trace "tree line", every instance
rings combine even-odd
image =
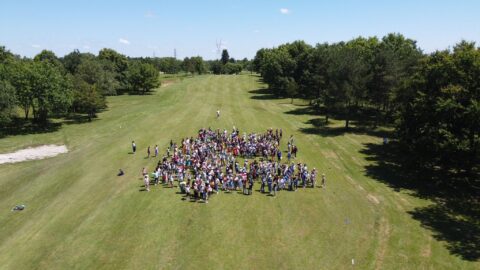
[[[238,74],[245,70],[252,71],[252,61],[246,58],[239,60],[229,56],[228,50],[223,49],[221,59],[217,60],[204,60],[201,56],[189,57],[185,57],[182,61],[173,57],[164,57],[160,58],[156,57],[151,57],[131,58],[132,60],[139,61],[151,64],[157,68],[161,72],[168,74],[176,74],[182,72],[188,73],[193,75],[196,74],[205,74],[209,73],[214,74]]]
[[[307,99],[314,110],[325,115],[326,124],[331,116],[345,120],[345,129],[350,128],[352,119],[358,119],[370,123],[372,128],[380,124],[386,124],[395,126],[395,136],[403,147],[410,155],[411,161],[424,168],[436,169],[440,168],[456,174],[466,175],[465,181],[480,182],[477,178],[469,177],[479,171],[480,115],[480,49],[471,42],[462,41],[450,49],[426,54],[417,46],[415,41],[400,34],[391,33],[380,39],[376,37],[359,37],[346,42],[316,44],[312,46],[302,41],[284,44],[274,48],[265,48],[258,50],[252,64],[254,69],[268,85],[268,91],[273,95],[278,97]]]
[[[90,120],[99,111],[106,107],[105,96],[114,95],[127,91],[131,93],[144,94],[159,85],[158,71],[152,64],[132,60],[121,54],[111,49],[102,49],[97,56],[89,53],[81,53],[76,50],[59,59],[52,51],[44,50],[32,59],[19,57],[13,54],[4,47],[0,47],[0,94],[1,98],[0,105],[0,120],[3,126],[16,117],[15,108],[21,108],[26,119],[32,118],[35,123],[41,126],[46,125],[50,116],[59,116],[71,113],[85,113]]]

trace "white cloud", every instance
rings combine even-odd
[[[256,33],[260,33],[260,30],[257,29],[252,32]]]
[[[32,44],[31,47],[36,48],[40,48],[41,46],[37,44]]]
[[[90,46],[88,45],[83,45],[83,49],[90,49]]]
[[[130,41],[126,39],[122,38],[121,37],[118,41],[118,42],[123,44],[128,45],[130,44]]]
[[[147,11],[144,16],[147,18],[152,18],[156,17],[155,13],[152,11]]]
[[[280,13],[285,14],[285,15],[291,13],[291,11],[289,9],[285,8],[281,8],[280,11]]]

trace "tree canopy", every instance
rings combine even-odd
[[[345,42],[318,44],[313,48],[302,41],[284,44],[274,48],[265,48],[258,50],[252,63],[253,69],[259,73],[268,86],[268,90],[277,97],[299,97],[309,100],[315,110],[324,114],[327,122],[330,116],[345,120],[345,128],[349,129],[352,118],[371,123],[373,129],[379,124],[395,125],[396,129],[395,136],[409,153],[412,162],[431,169],[440,168],[451,173],[469,175],[479,171],[480,117],[480,49],[473,43],[462,41],[451,50],[439,51],[425,55],[417,46],[415,41],[400,34],[389,34],[381,39],[361,37]]]
[[[129,87],[132,92],[137,92],[141,94],[146,94],[154,88],[159,87],[160,83],[158,79],[158,72],[153,65],[146,63],[137,62],[133,62],[129,68],[127,76]]]

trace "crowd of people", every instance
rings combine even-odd
[[[269,129],[263,134],[250,133],[241,135],[238,128],[233,127],[232,132],[208,129],[200,129],[196,138],[183,138],[179,144],[171,141],[164,156],[150,175],[146,168],[142,170],[145,188],[148,192],[151,185],[163,184],[173,188],[176,180],[181,192],[188,198],[194,200],[200,199],[207,203],[210,196],[221,191],[228,192],[240,191],[247,195],[251,195],[256,182],[260,185],[260,192],[276,196],[279,191],[284,190],[295,191],[299,188],[316,187],[317,171],[314,167],[310,172],[306,164],[291,162],[297,155],[298,149],[294,143],[293,135],[288,139],[287,152],[287,160],[283,160],[280,144],[283,134],[282,129]],[[321,186],[325,187],[326,176],[322,173]],[[158,156],[158,146],[155,146],[155,156]],[[146,155],[150,156],[150,147],[148,147]],[[134,153],[136,147],[132,144]]]

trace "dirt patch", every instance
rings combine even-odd
[[[323,153],[321,154],[327,158],[335,160],[338,160],[339,158],[338,156],[334,151],[330,150],[324,150],[320,152]]]
[[[175,83],[177,81],[173,80],[165,80],[167,81],[162,81],[161,86],[162,87],[167,87]]]
[[[380,203],[379,199],[375,196],[371,194],[368,194],[367,197],[367,199],[371,202],[375,204],[379,204]]]
[[[365,189],[359,184],[355,181],[348,175],[346,175],[347,180],[358,189],[362,191],[365,191]]]
[[[32,147],[20,150],[10,153],[0,154],[0,164],[13,163],[21,162],[29,160],[35,160],[47,158],[56,156],[63,153],[69,152],[65,145],[42,145],[44,146]]]
[[[353,156],[351,156],[352,160],[355,164],[359,166],[363,166],[363,163],[355,157]]]
[[[422,248],[421,255],[423,257],[429,258],[431,255],[431,242],[432,238],[430,235],[428,238],[428,241],[426,245]]]
[[[382,267],[385,255],[387,248],[388,240],[390,236],[390,227],[388,221],[384,218],[383,217],[380,221],[379,232],[378,237],[379,235],[379,246],[376,253],[376,264],[375,269],[378,270],[382,269]]]

